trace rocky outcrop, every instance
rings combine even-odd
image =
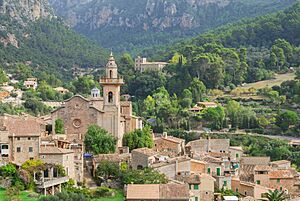
[[[54,16],[52,11],[49,5],[47,0],[0,0],[0,16],[4,16],[8,17],[8,21],[1,21],[0,30],[0,43],[2,43],[4,47],[11,45],[19,49],[19,43],[17,35],[21,32],[21,27],[25,27],[28,23],[36,20],[41,18],[50,17],[50,18]],[[12,28],[9,24],[13,23],[15,27],[19,27],[18,29]]]
[[[146,30],[152,29],[163,30],[175,27],[186,29],[190,29],[202,26],[203,25],[210,21],[218,20],[218,16],[227,17],[228,10],[235,6],[235,10],[231,13],[234,17],[237,13],[242,17],[248,14],[252,4],[253,4],[255,8],[255,4],[268,7],[279,3],[282,0],[259,0],[255,3],[246,3],[242,0],[125,0],[49,0],[55,11],[67,21],[67,23],[73,27],[80,26],[87,24],[86,28],[93,30],[110,27],[116,27],[139,28]],[[284,3],[288,5],[296,0],[288,0]],[[225,16],[219,14],[223,11]]]
[[[0,0],[0,14],[5,15],[5,14],[14,19],[16,19],[21,22],[24,22],[24,19],[28,20],[33,21],[42,17],[47,17],[52,16],[51,10],[50,8],[47,0]]]

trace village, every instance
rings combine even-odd
[[[118,68],[113,55],[111,54],[105,69],[105,76],[100,78],[99,82],[103,88],[103,97],[100,96],[100,90],[94,87],[89,97],[76,95],[58,105],[57,109],[53,110],[50,115],[35,117],[28,114],[16,115],[3,114],[0,118],[0,163],[2,167],[13,163],[18,169],[31,161],[41,160],[46,166],[42,169],[33,171],[34,181],[39,193],[45,195],[52,195],[62,191],[63,186],[71,180],[76,181],[74,185],[79,187],[83,185],[90,189],[97,188],[97,184],[93,181],[99,164],[106,160],[119,166],[125,165],[132,170],[150,169],[166,176],[167,182],[163,183],[127,184],[122,187],[124,199],[129,201],[138,200],[155,200],[218,201],[224,200],[228,201],[245,200],[267,200],[267,194],[274,191],[283,192],[286,198],[291,200],[300,196],[300,175],[288,160],[271,161],[270,157],[248,156],[241,146],[231,146],[230,139],[214,139],[209,136],[186,143],[184,139],[171,136],[167,132],[159,133],[152,132],[151,137],[154,143],[152,148],[143,147],[131,150],[122,143],[124,134],[136,130],[143,130],[143,122],[141,118],[133,115],[131,101],[121,99],[120,88],[124,81],[118,73]],[[93,154],[86,152],[84,141],[85,135],[90,125],[98,125],[116,138],[116,148],[115,153],[103,154]],[[189,111],[196,112],[203,108],[218,107],[215,102],[200,102]],[[33,77],[24,82],[24,86],[35,89],[38,81]],[[101,184],[111,188],[120,187],[118,182],[110,180]],[[142,70],[143,59],[137,58],[136,70]],[[57,128],[58,119],[62,122],[64,132],[59,132]],[[290,146],[300,146],[299,141],[291,141]],[[66,89],[60,87],[56,89],[62,93],[66,93]],[[226,191],[233,192],[237,195],[224,195]],[[161,68],[162,63],[154,63],[157,68]],[[66,174],[59,174],[61,166]],[[15,98],[19,96],[20,91]]]

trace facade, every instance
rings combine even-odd
[[[190,197],[188,185],[186,184],[129,184],[131,185],[127,185],[126,192],[126,200],[129,201],[139,201],[141,200],[158,201],[164,200],[169,201],[173,200],[184,201],[189,201]]]
[[[44,123],[37,118],[29,115],[17,116],[9,115],[5,115],[0,117],[1,127],[0,132],[1,138],[1,155],[2,161],[10,162],[14,163],[18,165],[22,165],[26,161],[30,159],[39,159],[40,140],[40,136],[44,134],[46,127]]]
[[[207,153],[211,152],[218,153],[229,153],[230,141],[229,139],[213,139],[207,138],[209,139],[201,139],[189,142],[186,146],[186,150],[187,154],[192,155],[196,153]]]
[[[24,82],[24,86],[28,89],[35,89],[33,90],[37,89],[38,85],[37,80],[37,78],[29,78],[25,81]]]
[[[55,125],[55,120],[59,118],[63,120],[68,141],[82,142],[85,134],[89,125],[94,124],[98,125],[106,130],[118,139],[118,147],[122,147],[122,140],[124,133],[129,132],[133,130],[142,128],[142,124],[140,119],[132,115],[132,109],[131,102],[127,101],[120,101],[120,86],[124,83],[123,78],[118,75],[117,65],[112,53],[106,66],[106,75],[100,79],[100,83],[103,87],[103,99],[100,95],[100,91],[96,89],[92,90],[90,99],[87,99],[81,96],[77,95],[66,101],[63,106],[52,112],[52,124]]]
[[[65,169],[66,174],[71,178],[75,180],[76,180],[75,174],[74,157],[74,153],[72,150],[68,149],[62,149],[57,147],[53,147],[41,146],[39,155],[40,159],[46,163],[53,164],[57,164],[62,165]]]
[[[142,169],[148,167],[149,167],[156,162],[160,160],[160,154],[148,148],[140,148],[138,149],[132,150],[131,154],[132,160],[131,165],[133,169]]]
[[[174,157],[181,156],[185,154],[185,140],[171,136],[168,136],[167,133],[164,133],[162,137],[155,138],[154,141],[155,147],[154,145],[154,150],[170,157]]]
[[[138,71],[142,72],[149,71],[160,71],[169,63],[163,62],[149,62],[148,63],[147,58],[143,58],[139,57],[135,59],[135,70]]]

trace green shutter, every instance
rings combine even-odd
[[[209,167],[207,170],[208,175],[209,174],[211,173],[211,169]]]
[[[259,186],[260,184],[260,180],[257,180],[256,182]]]
[[[195,197],[195,201],[198,201],[198,197]]]
[[[194,184],[194,190],[199,190],[199,185],[198,184]]]
[[[227,181],[224,181],[223,184],[225,186],[227,186]]]
[[[221,174],[221,168],[217,168],[217,176],[220,176]]]

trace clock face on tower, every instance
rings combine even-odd
[[[81,121],[80,119],[76,119],[74,120],[73,121],[73,126],[77,128],[79,128],[80,127],[82,122]]]

